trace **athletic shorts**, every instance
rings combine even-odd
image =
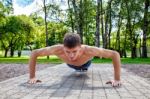
[[[68,66],[76,70],[88,70],[88,68],[91,64],[91,60],[88,61],[84,64],[82,66],[78,66],[67,64]]]

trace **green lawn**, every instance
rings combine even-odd
[[[150,64],[150,58],[134,58],[136,59],[128,58],[121,58],[121,63],[124,64]],[[95,58],[94,60],[93,58],[93,63],[112,63],[112,60],[110,59],[101,59]]]
[[[19,58],[17,57],[15,57],[11,58],[13,57],[8,57],[6,58],[0,57],[0,63],[28,63],[29,61],[29,57],[28,56],[24,56]],[[58,58],[55,56],[50,56],[50,58],[48,59],[45,57],[40,57],[37,59],[37,63],[57,63],[55,64],[59,63],[62,63],[62,61]]]
[[[133,59],[129,58],[121,58],[121,63],[124,64],[150,64],[150,58],[144,58],[146,59],[142,58],[137,58]],[[24,57],[18,58],[19,57],[15,57],[11,58],[11,57],[6,58],[0,57],[0,63],[28,63],[29,59],[29,57],[25,56]],[[37,63],[57,63],[55,64],[60,63],[64,62],[60,60],[60,59],[55,56],[50,56],[50,59],[46,59],[46,57],[39,57],[37,61]],[[110,59],[103,59],[95,58],[91,61],[93,61],[93,63],[112,63],[112,60]]]

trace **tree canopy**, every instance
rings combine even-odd
[[[64,34],[68,32],[77,33],[80,35],[83,44],[84,44],[116,50],[120,53],[121,57],[126,57],[131,56],[132,58],[141,57],[145,58],[149,57],[150,49],[150,0],[106,0],[108,1],[102,0],[62,0],[54,1],[42,0],[43,4],[39,4],[40,8],[35,12],[31,13],[29,16],[25,15],[13,15],[13,11],[12,0],[1,0],[0,3],[0,49],[5,51],[5,58],[9,50],[10,52],[10,56],[14,56],[14,51],[18,51],[18,56],[21,56],[21,52],[23,49],[27,49],[31,50],[60,43],[62,43]],[[64,9],[62,5],[68,6]]]

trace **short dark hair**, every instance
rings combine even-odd
[[[64,37],[63,43],[65,47],[72,48],[73,48],[81,44],[81,39],[79,35],[80,34],[72,33],[66,33]]]

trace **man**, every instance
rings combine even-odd
[[[56,55],[57,56],[65,62],[66,62],[68,66],[76,70],[85,71],[87,71],[89,66],[90,66],[91,62],[91,58],[92,58],[96,56],[98,57],[111,58],[113,62],[114,70],[114,80],[112,80],[105,83],[108,84],[112,84],[112,86],[119,86],[121,85],[120,78],[120,64],[121,66],[120,60],[120,56],[118,53],[118,52],[106,49],[90,46],[86,45],[82,45],[81,43],[81,39],[79,35],[74,33],[68,33],[64,36],[64,40],[62,45],[56,45],[48,47],[35,50],[32,51],[29,62],[30,78],[28,82],[31,83],[35,83],[40,81],[41,80],[37,80],[35,76],[35,70],[36,60],[38,56]]]

